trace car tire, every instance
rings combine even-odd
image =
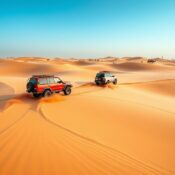
[[[106,83],[107,84],[111,83],[110,82],[109,79]]]
[[[117,84],[117,80],[116,78],[113,82],[114,86],[115,85]]]
[[[33,97],[38,98],[42,95],[40,94],[33,93]]]
[[[67,86],[64,90],[64,95],[70,95],[71,93],[71,87]]]
[[[96,85],[99,86],[101,84],[98,82],[96,82]]]
[[[50,90],[45,90],[43,94],[43,97],[48,97],[52,95],[50,94],[52,94]]]

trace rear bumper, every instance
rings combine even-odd
[[[33,91],[27,90],[25,91],[28,93],[37,93],[40,94],[35,90],[31,90]]]
[[[98,84],[105,84],[105,81],[103,80],[95,80],[95,83]]]

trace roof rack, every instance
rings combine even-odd
[[[46,75],[32,75],[32,77],[53,77],[55,75],[48,75],[44,74]]]
[[[110,71],[100,71],[100,73],[110,73]]]

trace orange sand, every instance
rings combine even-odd
[[[119,59],[115,64],[112,60],[103,59],[97,62],[85,60],[87,61],[66,60],[60,59],[54,60],[50,60],[39,58],[17,58],[19,59],[3,60],[0,61],[0,86],[1,90],[0,95],[0,175],[79,175],[139,175],[143,174],[154,175],[171,175],[175,174],[175,94],[175,64],[160,60],[156,63],[152,65],[146,63],[145,59]],[[60,94],[44,99],[35,99],[25,93],[25,85],[27,80],[30,75],[39,73],[49,73],[59,75],[63,80],[70,81],[74,84],[73,93],[69,96],[65,96]],[[100,70],[110,70],[114,72],[118,78],[118,86],[111,85],[100,87],[95,86],[93,82],[95,74]]]

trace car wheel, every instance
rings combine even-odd
[[[43,94],[44,97],[48,97],[52,95],[50,94],[52,94],[50,90],[45,90]]]
[[[70,88],[69,86],[65,88],[64,93],[66,95],[70,95],[71,93],[71,86]]]
[[[109,79],[106,83],[107,84],[111,83],[110,82]]]
[[[117,80],[116,78],[113,82],[114,86],[115,85],[117,84]]]
[[[98,82],[96,82],[96,85],[99,86],[101,84]]]
[[[33,93],[33,97],[38,98],[42,95],[40,94]]]

